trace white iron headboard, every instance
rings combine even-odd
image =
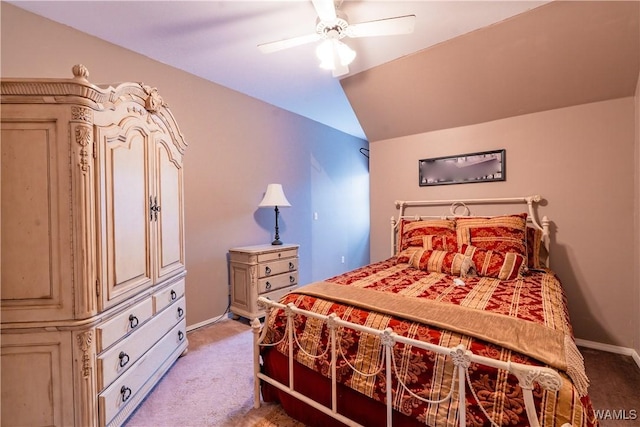
[[[391,255],[395,256],[397,247],[398,227],[401,219],[436,219],[462,217],[468,217],[473,216],[468,205],[522,204],[526,204],[528,209],[528,216],[527,221],[534,227],[542,231],[542,243],[546,251],[546,259],[541,260],[548,268],[549,264],[550,228],[550,222],[547,216],[543,216],[541,220],[538,220],[538,216],[534,206],[543,200],[540,195],[534,195],[522,197],[449,200],[404,201],[399,200],[395,201],[396,208],[399,209],[399,217],[391,217]],[[449,206],[449,214],[441,215],[406,215],[406,208],[434,207],[432,206]]]

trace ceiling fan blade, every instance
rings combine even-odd
[[[337,18],[336,10],[334,0],[312,0],[313,5],[321,21],[332,22],[336,20]]]
[[[318,34],[315,33],[306,35],[267,43],[258,45],[258,48],[264,53],[269,53],[305,44],[317,41],[322,37]]]
[[[406,15],[397,17],[378,20],[349,25],[346,30],[346,35],[353,38],[360,37],[380,36],[387,35],[408,34],[414,32],[415,22],[415,15]]]

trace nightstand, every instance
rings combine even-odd
[[[298,287],[298,251],[299,245],[292,244],[274,245],[268,244],[233,248],[229,250],[230,262],[231,312],[237,316],[241,316],[251,319],[265,316],[265,312],[258,307],[257,303],[258,295],[277,301],[284,295]]]

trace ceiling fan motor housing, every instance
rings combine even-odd
[[[339,11],[336,11],[337,18],[333,21],[323,21],[318,18],[316,27],[316,31],[322,38],[327,39],[329,38],[334,39],[341,39],[347,36],[346,30],[349,25],[347,15]]]

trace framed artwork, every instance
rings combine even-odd
[[[491,151],[465,154],[452,156],[424,159],[419,160],[419,186],[425,186],[471,183],[499,181],[506,181],[506,154],[504,149]]]

